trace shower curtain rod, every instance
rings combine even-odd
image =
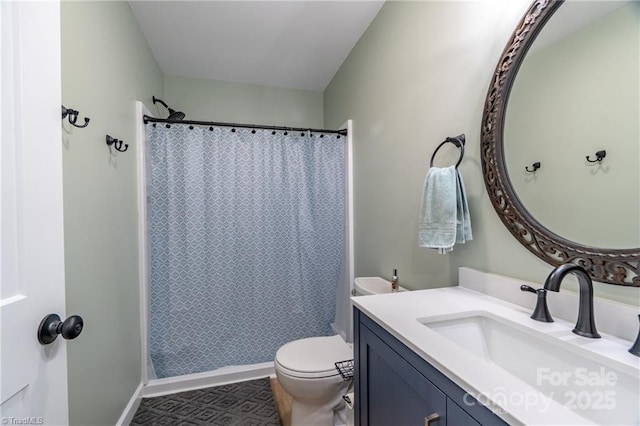
[[[188,120],[177,120],[163,119],[144,115],[143,120],[146,125],[148,122],[155,123],[176,124],[183,124],[203,126],[229,127],[234,128],[242,128],[286,131],[299,131],[304,132],[308,131],[314,133],[338,134],[343,136],[347,135],[347,129],[336,130],[316,129],[295,127],[273,126],[250,124],[244,124],[202,121]]]

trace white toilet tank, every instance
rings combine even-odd
[[[380,294],[391,293],[391,282],[384,279],[380,277],[355,277],[355,282],[354,289],[355,287],[356,296],[360,296]],[[398,291],[408,291],[408,290],[399,285]]]
[[[391,282],[381,277],[356,277],[354,281],[354,288],[355,296],[365,296],[391,293]],[[346,337],[346,341],[351,343],[353,340],[353,312],[350,308],[349,315],[349,329]],[[401,286],[398,286],[398,291],[400,292],[411,291]]]

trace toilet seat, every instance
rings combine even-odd
[[[283,373],[292,377],[308,379],[314,379],[325,378],[339,375],[334,363],[354,358],[351,346],[344,341],[341,337],[337,336],[328,336],[307,338],[290,342],[282,346],[276,353],[275,360],[277,367]]]

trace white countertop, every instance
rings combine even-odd
[[[466,351],[440,334],[420,323],[417,319],[431,316],[453,314],[474,311],[486,311],[523,326],[546,333],[573,345],[611,359],[624,370],[640,381],[640,359],[626,352],[632,343],[601,332],[603,339],[587,339],[571,333],[574,324],[557,318],[555,323],[542,323],[530,319],[531,310],[490,296],[460,287],[442,288],[380,295],[353,297],[352,301],[355,306],[463,389],[488,407],[509,424],[545,425],[594,424],[581,416],[579,410],[572,410],[557,402],[544,397],[539,391],[496,365],[481,359]],[[543,397],[523,404],[508,397],[513,394],[534,396],[538,394]]]

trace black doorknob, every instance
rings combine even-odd
[[[38,328],[38,341],[43,345],[49,344],[56,340],[57,336],[61,333],[64,339],[75,339],[82,332],[83,326],[83,319],[77,315],[70,316],[63,322],[57,314],[49,314],[41,322]]]

